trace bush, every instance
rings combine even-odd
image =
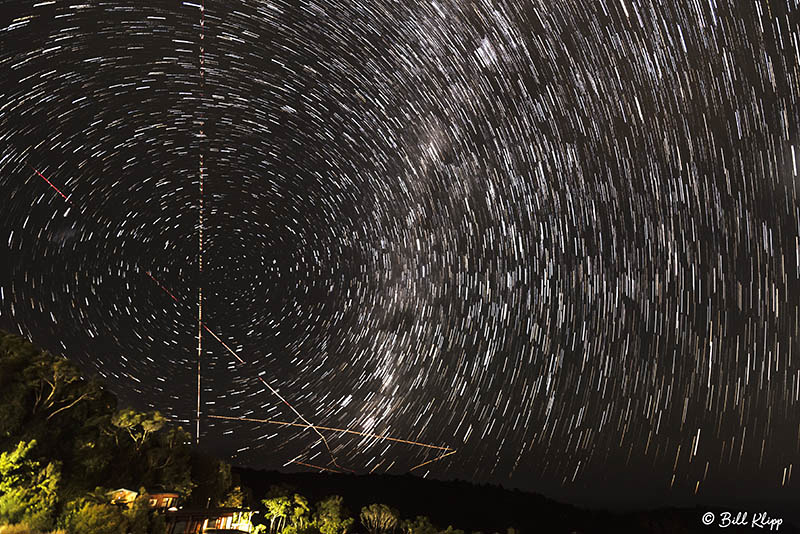
[[[18,524],[14,525],[10,525],[0,526],[0,534],[42,534],[40,531],[31,527],[26,524]],[[66,531],[58,529],[60,530],[51,531],[49,534],[67,534]]]
[[[72,534],[117,534],[126,530],[127,522],[121,511],[116,506],[108,504],[100,504],[89,502],[83,502],[72,509],[66,518],[66,526],[68,531]]]

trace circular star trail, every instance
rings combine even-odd
[[[796,495],[800,441],[800,356],[798,352],[800,255],[800,132],[800,29],[797,3],[757,1],[734,8],[711,0],[658,4],[626,0],[592,3],[561,1],[198,2],[5,2],[0,26],[0,170],[1,212],[0,321],[104,377],[123,398],[187,423],[194,418],[198,287],[203,289],[203,322],[245,362],[241,363],[210,335],[203,338],[203,414],[302,422],[258,377],[314,424],[450,447],[458,452],[422,468],[422,474],[506,483],[557,494],[722,494],[744,480],[755,495]],[[329,466],[332,456],[309,428],[204,418],[203,442],[245,463],[274,467],[295,461]],[[430,449],[327,431],[332,454],[344,469],[397,473],[437,456]],[[200,161],[203,166],[203,269],[199,268]]]

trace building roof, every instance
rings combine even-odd
[[[124,493],[138,495],[138,492],[136,491],[125,488],[118,488],[120,489],[111,490],[107,492],[106,491],[106,495],[115,494],[115,493],[124,492]]]
[[[248,508],[226,507],[218,507],[216,508],[184,508],[172,511],[167,511],[167,516],[172,517],[178,517],[191,516],[196,517],[200,516],[205,517],[218,517],[222,515],[240,513],[254,512]]]

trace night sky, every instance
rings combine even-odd
[[[734,2],[712,0],[575,2],[571,0],[281,1],[22,2],[5,0],[0,8],[0,324],[100,375],[126,403],[158,409],[194,433],[199,292],[202,287],[202,444],[240,464],[307,471],[300,463],[361,473],[402,473],[456,450],[412,472],[429,477],[499,483],[562,498],[669,501],[737,497],[796,498],[800,489],[800,175],[800,5],[797,0]],[[375,438],[374,433],[444,447],[439,449]],[[286,421],[300,426],[218,419],[210,416]],[[354,431],[313,430],[308,424]]]

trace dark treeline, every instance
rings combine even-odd
[[[179,507],[200,508],[223,506],[253,510],[253,532],[276,534],[429,534],[603,532],[709,532],[699,519],[707,510],[662,510],[624,514],[580,509],[529,493],[467,483],[427,480],[414,476],[364,475],[266,472],[234,467],[192,446],[190,435],[155,412],[117,406],[117,399],[94,378],[85,378],[75,364],[34,347],[20,337],[0,331],[0,533],[29,534],[54,531],[63,534],[164,534],[167,524],[163,513],[150,509],[148,492],[170,491],[181,494]],[[140,492],[136,500],[127,508],[110,504],[109,489],[126,488]],[[725,528],[726,532],[753,531],[749,526]],[[793,526],[783,523],[780,532],[799,532]]]
[[[331,493],[338,493],[354,511],[375,501],[390,503],[405,517],[425,516],[435,526],[450,525],[464,532],[503,533],[511,532],[530,533],[654,533],[673,534],[690,533],[705,534],[720,527],[702,525],[702,515],[710,510],[719,518],[721,513],[733,509],[712,507],[682,508],[663,508],[630,512],[615,512],[582,508],[557,502],[533,493],[507,489],[493,485],[481,485],[460,481],[444,481],[425,479],[410,475],[362,475],[323,473],[286,473],[233,467],[233,472],[258,495],[275,485],[295,489],[313,501]],[[761,530],[749,524],[745,526],[729,526],[721,530],[725,532],[751,532]],[[799,529],[785,519],[779,531],[783,533],[800,533]],[[766,509],[760,506],[738,505],[734,510],[750,510],[749,522],[752,518],[752,512]],[[408,532],[398,529],[398,534]]]

